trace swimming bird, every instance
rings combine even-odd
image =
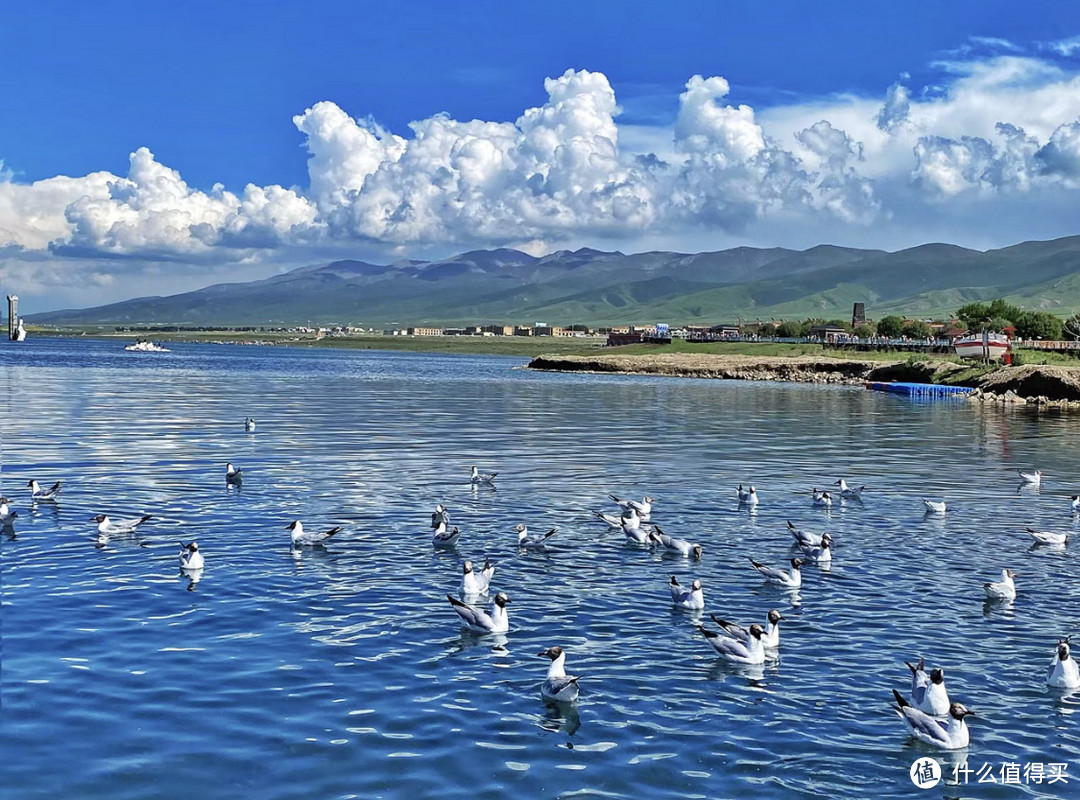
[[[295,519],[287,528],[291,533],[291,542],[294,547],[305,546],[318,546],[322,545],[329,539],[342,530],[342,527],[338,526],[322,532],[305,532],[301,521]]]
[[[500,592],[494,597],[491,615],[482,610],[464,603],[451,595],[446,595],[453,608],[468,629],[481,634],[504,633],[508,631],[508,617],[506,606],[511,601],[505,593]]]
[[[698,629],[720,656],[734,663],[751,665],[764,663],[765,659],[764,646],[762,640],[763,630],[761,625],[754,623],[749,630],[749,637],[746,643],[710,630],[699,624]]]
[[[820,545],[809,545],[800,542],[798,546],[801,550],[806,561],[821,563],[831,561],[832,557],[831,545],[833,540],[830,534],[827,532],[823,534]]]
[[[770,649],[775,649],[779,647],[779,622],[787,619],[778,610],[773,609],[768,612],[767,620],[761,640],[764,647]],[[742,625],[724,620],[710,614],[711,619],[727,634],[735,639],[744,643],[748,643],[750,638],[750,630]]]
[[[1060,640],[1055,650],[1054,656],[1048,668],[1047,677],[1047,684],[1056,688],[1073,689],[1080,688],[1080,667],[1070,654],[1070,636],[1065,639]]]
[[[1035,541],[1038,545],[1066,545],[1069,540],[1069,533],[1063,533],[1044,531],[1037,531],[1029,527],[1025,529]]]
[[[897,704],[893,708],[910,728],[910,733],[922,742],[939,748],[952,750],[967,747],[971,739],[964,717],[976,714],[958,702],[951,703],[948,710],[948,720],[943,723],[926,713],[915,708],[894,689],[893,694]]]
[[[1041,480],[1044,473],[1040,470],[1035,470],[1031,472],[1026,472],[1022,470],[1017,470],[1023,482],[1034,486],[1038,486],[1041,484]]]
[[[449,525],[450,519],[447,511],[442,504],[437,504],[434,512],[431,516],[431,527],[433,530],[439,528],[440,524],[444,526]]]
[[[543,548],[547,539],[557,532],[557,528],[553,528],[544,534],[540,534],[528,535],[526,524],[518,524],[515,528],[518,534],[518,546],[522,548],[532,548],[536,549]]]
[[[27,485],[31,491],[31,499],[36,501],[39,500],[55,500],[61,489],[61,481],[58,481],[50,487],[46,489],[42,489],[36,480],[30,480]]]
[[[647,495],[643,497],[642,501],[628,500],[621,500],[613,494],[608,496],[618,505],[626,510],[632,509],[636,512],[642,521],[649,521],[651,513],[651,509],[653,498]]]
[[[595,516],[606,523],[612,528],[622,528],[627,522],[633,527],[639,527],[641,522],[636,510],[631,508],[623,512],[619,516],[598,512],[594,512]]]
[[[664,546],[667,550],[684,556],[698,559],[702,556],[703,549],[700,544],[696,544],[684,539],[672,537],[666,534],[657,526],[651,535],[653,539]]]
[[[460,532],[457,526],[448,531],[445,523],[441,523],[434,531],[432,537],[433,545],[441,547],[449,547],[455,545],[460,536]]]
[[[705,605],[702,587],[700,580],[696,578],[692,583],[690,589],[686,589],[679,584],[676,575],[671,575],[669,586],[673,603],[683,608],[694,610],[703,609]]]
[[[926,673],[924,661],[921,657],[916,665],[905,662],[912,674],[911,702],[914,707],[927,714],[937,717],[942,717],[948,714],[950,703],[944,681],[944,675],[943,670],[939,668]]]
[[[492,576],[495,570],[495,566],[489,560],[485,560],[484,566],[479,573],[474,570],[472,561],[466,559],[463,563],[463,574],[459,592],[463,595],[474,595],[487,594]]]
[[[9,508],[8,503],[11,501],[6,497],[0,497],[0,526],[7,527],[11,527],[14,519],[18,517],[18,512]]]
[[[945,500],[939,501],[933,501],[924,499],[923,501],[927,513],[942,514],[946,513],[947,507]]]
[[[865,485],[857,488],[849,487],[844,478],[841,478],[835,482],[835,485],[840,487],[840,495],[842,499],[850,499],[859,500],[866,487]]]
[[[818,491],[815,487],[812,491],[812,503],[814,507],[825,508],[830,508],[832,504],[832,496],[827,490]]]
[[[983,584],[986,595],[990,600],[1012,599],[1016,597],[1016,592],[1013,579],[1017,573],[1010,569],[1002,569],[1002,581],[993,583],[989,582]]]
[[[754,568],[765,577],[768,582],[790,588],[798,588],[802,585],[801,566],[806,562],[801,558],[792,558],[790,562],[792,569],[788,571],[769,567],[754,560],[749,559]]]
[[[144,515],[140,517],[111,520],[107,515],[99,514],[89,520],[99,523],[97,528],[99,535],[106,537],[113,535],[125,534],[134,532],[138,526],[151,519],[153,515]]]
[[[641,527],[638,521],[639,517],[630,518],[624,518],[621,527],[625,537],[636,544],[648,544],[651,540],[651,536],[648,530]]]
[[[480,473],[477,467],[473,466],[471,469],[471,483],[474,485],[486,485],[494,488],[494,480],[498,473],[494,473],[486,474]]]
[[[794,526],[791,521],[787,521],[787,526],[789,531],[795,539],[798,545],[804,545],[814,547],[821,545],[824,534],[818,534],[801,530]]]
[[[194,541],[187,544],[181,541],[179,554],[180,570],[201,570],[204,566],[204,557],[199,550],[198,544]]]
[[[1080,513],[1080,495],[1074,495],[1070,496],[1071,506],[1071,510],[1075,513]]]
[[[560,647],[556,646],[540,652],[537,656],[547,656],[551,661],[546,678],[541,687],[541,694],[546,699],[559,702],[570,702],[578,698],[579,691],[578,682],[580,677],[567,675],[565,671],[565,653]]]
[[[244,421],[245,432],[254,432],[256,429],[256,422],[253,418],[247,417]]]
[[[759,501],[758,495],[754,486],[752,484],[748,489],[744,490],[742,484],[739,484],[737,488],[737,496],[740,504],[753,505],[757,505]]]
[[[237,484],[242,483],[242,468],[235,468],[231,462],[226,463],[226,471],[225,475],[226,483]]]

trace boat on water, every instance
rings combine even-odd
[[[24,325],[21,319],[18,321],[18,325],[16,331],[15,341],[21,342],[26,340],[27,333]]]
[[[170,350],[147,340],[139,340],[134,343],[125,346],[125,351],[136,352],[170,352]]]
[[[1004,334],[984,331],[979,333],[967,333],[953,341],[953,346],[958,357],[985,360],[1001,360],[1009,350],[1009,338]]]

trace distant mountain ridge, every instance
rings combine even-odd
[[[679,323],[732,321],[736,318],[847,317],[854,301],[866,302],[868,315],[877,318],[891,312],[942,317],[964,303],[1001,296],[1022,307],[1066,314],[1080,310],[1080,235],[1048,241],[1034,241],[983,252],[946,244],[928,244],[895,252],[821,245],[805,250],[742,247],[705,253],[646,252],[628,255],[585,248],[537,257],[511,249],[471,251],[437,261],[410,260],[384,265],[348,259],[308,266],[258,281],[220,284],[168,297],[144,297],[92,308],[48,312],[27,316],[33,323],[65,325],[128,325],[132,324],[231,325],[349,324],[371,326],[532,322],[606,324],[663,320]]]

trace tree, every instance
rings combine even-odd
[[[1033,311],[1021,313],[1014,321],[1017,336],[1024,339],[1033,339],[1056,340],[1061,339],[1063,334],[1062,320],[1055,315],[1048,312]]]
[[[915,320],[904,323],[902,330],[902,335],[912,339],[924,339],[932,337],[932,330],[928,324],[921,320]]]
[[[825,324],[843,329],[848,332],[851,332],[852,328],[850,321],[842,319],[834,319],[832,320],[828,320]]]
[[[776,327],[776,336],[783,338],[798,338],[804,335],[803,323],[793,320],[784,320]]]
[[[855,336],[859,337],[860,340],[869,339],[875,336],[876,332],[875,327],[870,323],[864,322],[855,326],[852,332]]]
[[[877,326],[877,331],[878,335],[889,338],[897,338],[901,336],[904,325],[903,319],[899,316],[891,315],[885,317],[878,321]]]
[[[1078,313],[1073,315],[1065,321],[1063,325],[1064,333],[1069,336],[1074,340],[1080,341],[1080,313]]]
[[[1005,319],[1006,324],[1013,324],[1024,312],[1020,308],[1007,303],[999,297],[988,304],[982,303],[969,303],[957,309],[956,315],[971,331],[976,332],[980,331],[990,323]]]
[[[984,327],[993,332],[1003,332],[1005,328],[1013,324],[1009,319],[1001,317],[994,317],[980,325],[977,329],[977,331],[981,331]]]

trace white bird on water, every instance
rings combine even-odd
[[[1080,495],[1074,495],[1070,496],[1071,506],[1071,510],[1075,513],[1080,513]]]
[[[912,705],[920,711],[935,717],[943,717],[948,714],[950,703],[944,681],[944,674],[942,669],[933,669],[928,673],[925,669],[925,662],[921,657],[916,665],[905,662],[912,674],[912,686],[910,696]]]
[[[247,417],[244,421],[245,432],[254,432],[256,429],[256,422],[253,418]]]
[[[477,467],[473,466],[471,469],[471,483],[474,485],[485,485],[494,488],[494,480],[498,473],[490,473],[488,474],[480,473]]]
[[[560,702],[571,702],[577,698],[579,693],[578,681],[579,677],[565,674],[565,653],[560,647],[556,646],[540,652],[537,656],[547,656],[551,661],[546,678],[541,687],[541,694],[545,699]]]
[[[628,524],[632,527],[640,527],[641,519],[635,510],[631,508],[624,512],[619,516],[598,512],[594,512],[595,516],[606,523],[610,528],[621,528]]]
[[[9,508],[8,503],[11,501],[6,497],[0,497],[0,526],[9,527],[13,526],[13,520],[18,517],[18,512]]]
[[[748,639],[746,643],[707,629],[703,626],[698,625],[698,630],[704,635],[709,643],[720,656],[734,663],[748,665],[762,664],[765,660],[765,652],[762,640],[763,630],[761,625],[755,623],[750,626]]]
[[[945,514],[947,509],[946,501],[932,501],[923,499],[926,513],[941,514]]]
[[[897,704],[893,707],[909,728],[911,734],[921,741],[935,747],[951,750],[967,747],[970,740],[970,734],[964,718],[975,713],[958,702],[951,703],[948,710],[948,720],[943,723],[932,716],[914,707],[894,689],[893,694]]]
[[[679,584],[675,575],[671,575],[669,587],[673,603],[679,607],[691,610],[702,610],[705,606],[701,580],[695,579],[688,590]]]
[[[758,495],[754,486],[752,484],[748,489],[744,489],[741,483],[737,488],[737,496],[739,503],[752,506],[757,505],[759,501]]]
[[[803,558],[808,561],[819,563],[831,562],[832,556],[831,545],[833,541],[830,534],[827,532],[822,535],[821,543],[817,545],[811,545],[800,542],[798,545],[803,554]]]
[[[494,597],[491,615],[482,610],[464,603],[451,595],[445,595],[453,608],[467,628],[472,631],[483,634],[504,633],[508,631],[508,617],[506,606],[511,601],[505,593],[500,592]]]
[[[823,538],[826,534],[818,534],[801,530],[794,526],[791,521],[787,521],[787,527],[799,546],[804,546],[815,547],[821,545]]]
[[[1041,470],[1034,470],[1031,472],[1026,472],[1022,470],[1017,470],[1017,471],[1023,482],[1035,486],[1041,486],[1041,480],[1044,474]]]
[[[651,496],[645,495],[641,501],[629,500],[623,500],[613,495],[608,496],[619,506],[628,511],[632,509],[637,513],[641,521],[645,522],[649,521],[651,513],[651,508],[653,500]]]
[[[832,504],[832,495],[826,490],[820,491],[815,488],[812,491],[812,506],[820,508],[830,508]]]
[[[180,542],[179,561],[180,569],[186,571],[201,570],[204,566],[204,556],[199,550],[197,542],[193,541],[187,544],[182,541]]]
[[[767,613],[767,620],[761,640],[764,647],[768,649],[777,649],[779,645],[779,622],[785,620],[780,611],[773,609]],[[750,641],[750,630],[742,625],[724,620],[710,614],[711,619],[728,635],[745,644]]]
[[[790,559],[792,569],[788,571],[769,567],[754,560],[749,559],[754,568],[765,577],[768,582],[790,588],[800,588],[802,583],[801,566],[806,562],[801,558]]]
[[[624,518],[621,527],[625,537],[629,540],[637,544],[648,544],[651,540],[651,536],[649,531],[640,525],[638,517],[635,516],[631,518]]]
[[[333,536],[341,531],[342,527],[338,526],[325,531],[317,532],[306,532],[301,521],[295,519],[287,528],[291,533],[291,542],[294,547],[303,546],[317,546],[322,545]]]
[[[242,483],[242,469],[234,467],[234,466],[231,462],[227,462],[225,477],[227,483],[236,484]]]
[[[438,529],[440,525],[445,526],[449,525],[450,520],[448,512],[442,504],[437,504],[435,510],[431,516],[431,527],[433,530]]]
[[[529,535],[528,530],[526,525],[522,523],[515,526],[515,530],[518,534],[518,543],[519,547],[529,549],[536,549],[543,548],[547,539],[556,533],[557,528],[553,528],[544,534],[537,534]]]
[[[857,488],[850,487],[842,477],[833,484],[840,487],[840,495],[842,499],[848,499],[859,500],[866,487],[865,485]]]
[[[665,533],[657,526],[651,535],[653,539],[665,547],[666,550],[687,557],[691,557],[697,559],[701,558],[703,550],[702,546],[684,539],[672,537]]]
[[[137,527],[148,520],[152,519],[152,515],[145,515],[135,518],[128,518],[112,520],[106,515],[102,514],[94,516],[90,521],[98,522],[97,529],[100,536],[107,537],[111,535],[129,534],[135,531]]]
[[[445,522],[441,522],[435,529],[432,536],[433,545],[440,547],[449,547],[454,545],[460,537],[460,531],[456,525],[452,529],[448,530]]]
[[[485,560],[482,570],[478,572],[474,570],[473,561],[467,560],[463,562],[463,574],[460,589],[461,595],[479,595],[488,593],[490,583],[496,567],[489,560]]]
[[[989,582],[983,584],[985,593],[988,599],[992,600],[1013,599],[1016,597],[1016,591],[1013,579],[1017,573],[1011,569],[1002,569],[1002,581],[993,583]]]
[[[1047,684],[1055,688],[1072,689],[1080,688],[1080,667],[1071,656],[1069,643],[1071,636],[1059,642],[1055,650],[1054,656],[1048,668],[1047,677]]]
[[[56,500],[61,488],[61,481],[58,481],[50,487],[46,489],[41,488],[36,480],[30,480],[27,485],[31,491],[31,499],[36,501],[39,500]]]
[[[1069,534],[1056,532],[1042,531],[1037,531],[1029,527],[1025,529],[1035,541],[1036,544],[1043,545],[1066,545],[1069,540]]]

